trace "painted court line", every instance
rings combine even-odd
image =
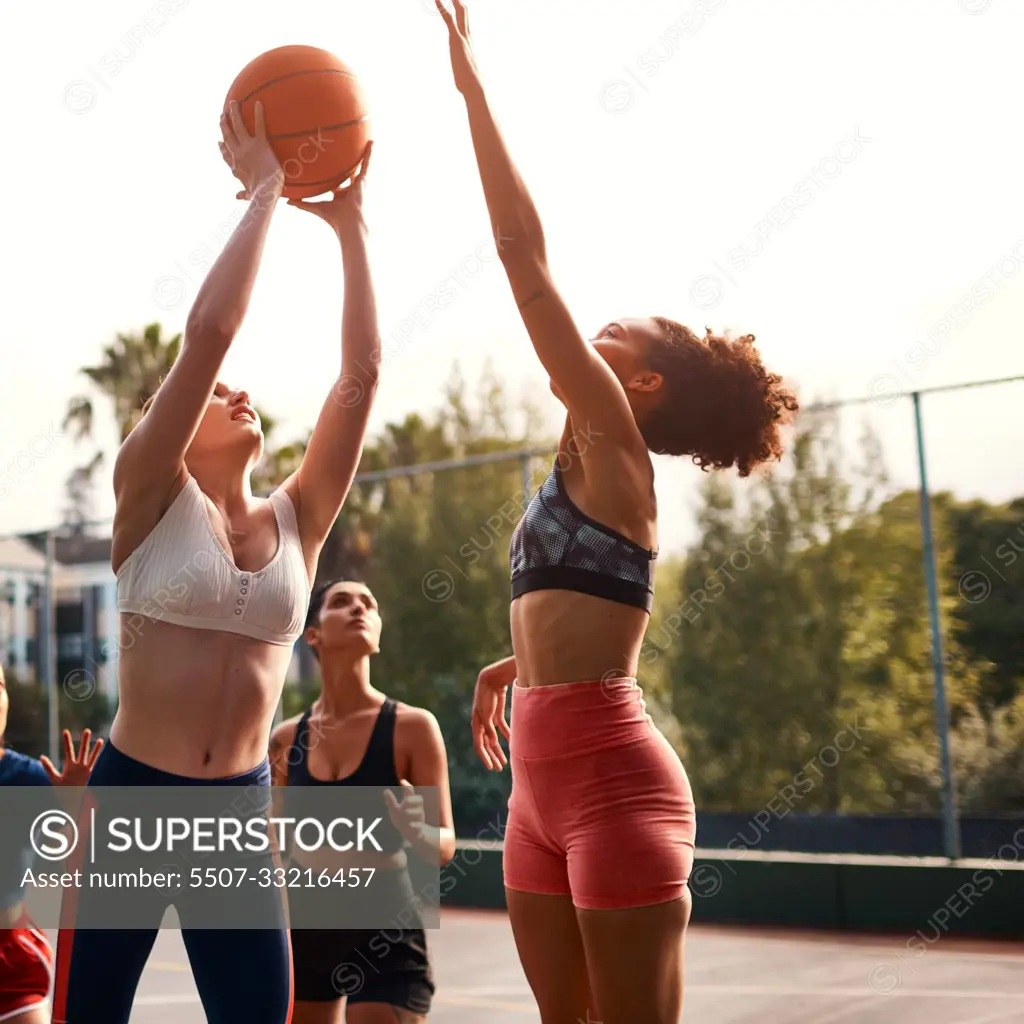
[[[435,996],[435,1003],[466,1006],[488,1010],[497,1010],[524,1013],[537,1013],[536,1005],[526,1003],[514,1003],[483,999]],[[149,995],[136,996],[133,1007],[156,1007],[178,1005],[200,1005],[200,999],[197,993],[181,994]]]
[[[762,995],[767,996],[782,995],[855,998],[870,998],[880,1000],[904,998],[937,998],[952,999],[1021,1000],[1024,996],[1024,990],[1014,992],[985,990],[936,989],[900,990],[888,995],[872,993],[866,982],[861,988],[843,987],[812,987],[792,985],[704,984],[690,981],[685,985],[685,992],[713,995]],[[444,991],[447,996],[461,998],[490,997],[513,991],[507,988],[469,988],[448,986]]]
[[[941,989],[898,990],[886,995],[872,993],[866,984],[859,988],[831,988],[778,985],[704,985],[697,983],[688,983],[685,987],[685,992],[721,995],[780,995],[834,997],[839,996],[854,998],[870,995],[880,1000],[938,998],[945,999],[998,1000],[1019,1000],[1024,998],[1024,991],[1010,992],[1006,991]]]
[[[958,999],[1009,1000],[1020,999],[1020,993],[952,990],[937,990],[913,992],[897,992],[887,996],[875,995],[862,989],[818,989],[782,986],[688,985],[687,995],[696,994],[732,996],[751,995],[790,995],[806,997],[836,998],[836,997],[885,1000],[894,999],[953,998]],[[537,1013],[537,1007],[531,1003],[509,1002],[452,993],[449,989],[449,995],[435,996],[436,1003],[520,1013]],[[135,1007],[155,1007],[177,1005],[196,1005],[201,1002],[197,993],[138,996],[134,1000]],[[977,1018],[979,1022],[1000,1020],[1003,1014],[992,1017]],[[1018,1008],[1011,1013],[1020,1013]]]

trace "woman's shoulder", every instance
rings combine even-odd
[[[396,722],[396,730],[400,730],[411,739],[423,739],[440,734],[440,727],[437,719],[433,712],[426,708],[408,704],[398,701],[393,701],[395,706]]]
[[[300,722],[305,714],[301,713],[281,722],[273,729],[270,738],[270,749],[271,753],[289,748],[294,743]]]
[[[0,760],[0,784],[21,786],[44,785],[50,785],[49,777],[40,761],[14,750],[7,748]]]

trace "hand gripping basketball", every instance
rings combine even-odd
[[[240,199],[251,199],[259,185],[274,182],[283,185],[284,173],[267,137],[262,104],[257,102],[254,109],[255,125],[254,133],[249,135],[236,102],[231,102],[228,113],[221,115],[220,121],[222,137],[219,147],[222,155],[234,175],[243,184],[243,191],[236,196]]]
[[[342,233],[348,228],[355,225],[366,227],[362,217],[363,186],[369,165],[374,142],[370,141],[365,149],[356,174],[350,179],[347,187],[340,187],[334,190],[330,200],[322,200],[313,202],[299,199],[288,199],[288,205],[307,211],[319,217],[333,227],[336,232]]]

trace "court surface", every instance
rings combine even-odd
[[[1024,944],[976,943],[941,939],[919,954],[905,945],[909,936],[879,937],[845,936],[840,934],[730,929],[696,924],[688,931],[686,992],[683,1019],[688,1024],[1006,1024],[1024,1024]],[[446,1024],[539,1024],[540,1018],[519,965],[507,916],[500,912],[446,910],[439,929],[428,933],[439,988],[430,1021]],[[131,1024],[202,1024],[205,1020],[178,931],[161,931],[137,995]]]

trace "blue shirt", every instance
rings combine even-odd
[[[54,798],[56,794],[52,792],[39,792],[39,800],[26,800],[19,797],[16,804],[17,810],[13,821],[8,820],[11,803],[0,802],[3,812],[0,816],[4,819],[3,836],[0,840],[0,907],[7,908],[14,906],[24,898],[25,889],[21,884],[26,872],[32,869],[35,858],[29,839],[29,832],[35,816],[56,804]],[[51,787],[50,780],[40,761],[6,748],[0,759],[0,786],[31,787]]]

